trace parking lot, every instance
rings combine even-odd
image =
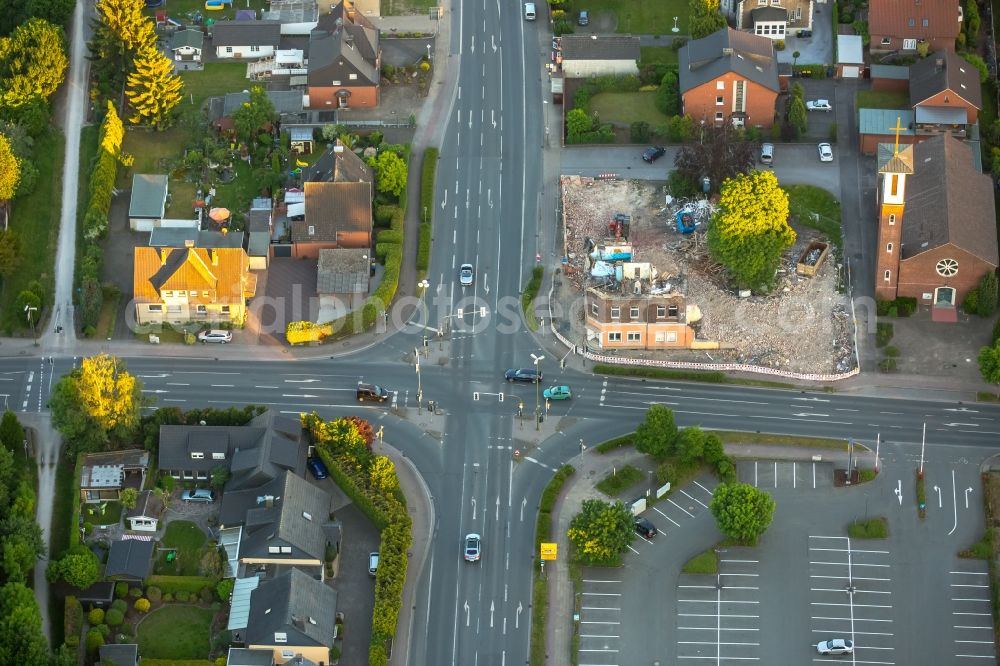
[[[707,512],[712,496],[712,491],[717,484],[717,480],[707,477],[696,479],[655,504],[641,515],[655,524],[659,533],[669,535],[674,531],[679,529],[685,521],[693,519],[703,512]],[[633,543],[632,551],[638,554],[639,552]],[[645,540],[642,536],[638,539]]]
[[[764,490],[782,489],[821,490],[832,487],[833,477],[833,463],[817,461],[810,462],[742,461],[737,464],[738,480]]]
[[[590,575],[583,578],[580,599],[580,636],[578,662],[581,666],[622,663],[619,658],[621,635],[621,595],[620,588],[621,580],[611,571],[590,569]]]
[[[949,572],[948,580],[951,591],[951,605],[953,637],[954,663],[995,663],[996,659],[994,643],[988,569],[984,562],[964,559],[959,565],[967,570],[953,570]]]

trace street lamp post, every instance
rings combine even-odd
[[[532,353],[531,357],[534,363],[535,369],[536,397],[536,408],[535,413],[536,427],[536,431],[540,430],[540,420],[541,416],[540,405],[540,382],[539,364],[545,358],[544,355],[537,356]]]
[[[418,414],[422,414],[422,391],[420,371],[420,358],[418,349],[414,348],[415,369],[417,376],[417,390]]]
[[[27,315],[28,323],[32,330],[32,334],[37,346],[37,337],[35,329],[35,323],[32,316],[32,313],[37,312],[38,308],[36,306],[26,305],[25,306],[24,310]]]
[[[426,45],[427,51],[427,60],[430,61],[432,60],[431,45],[432,44],[428,44]]]

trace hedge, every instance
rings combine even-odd
[[[141,661],[143,666],[214,666],[215,662],[208,660],[182,660],[160,659],[151,659],[144,656]]]
[[[83,624],[83,610],[82,605],[75,596],[67,596],[65,599],[64,614],[64,636],[67,640],[71,637],[75,637],[79,640],[80,634]]]
[[[430,147],[424,150],[421,173],[421,223],[430,223],[433,215],[434,194],[434,190],[436,171],[436,166],[438,158],[438,148]]]
[[[539,324],[533,310],[533,303],[540,289],[544,270],[542,266],[535,266],[532,271],[532,276],[521,295],[521,304],[525,320],[529,328],[533,331],[538,330]]]
[[[294,345],[310,342],[318,342],[331,335],[333,331],[331,324],[318,324],[308,321],[289,322],[286,328],[286,337],[289,343]]]
[[[625,446],[632,446],[634,438],[634,433],[630,433],[604,442],[595,447],[596,451],[603,454]]]
[[[80,521],[81,507],[80,494],[78,491],[78,482],[81,477],[84,454],[80,453],[77,457],[74,473],[72,516],[69,526],[69,548],[71,549],[80,543]]]
[[[171,593],[176,595],[179,592],[186,592],[192,595],[198,595],[202,588],[207,587],[214,587],[214,583],[211,578],[200,576],[183,576],[153,575],[145,580],[145,585],[158,587],[163,594]]]
[[[420,223],[419,229],[419,233],[417,259],[417,268],[420,272],[428,270],[430,257],[432,236],[431,223]]]

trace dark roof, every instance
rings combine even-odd
[[[267,90],[266,94],[278,115],[300,114],[304,109],[302,92],[293,90]],[[235,92],[226,94],[224,98],[222,116],[229,117],[245,103],[250,100],[250,92]]]
[[[204,35],[200,30],[190,29],[176,31],[171,38],[169,48],[173,50],[185,47],[193,47],[198,49],[202,49],[204,40]]]
[[[364,160],[343,144],[338,138],[311,167],[304,168],[302,174],[303,182],[365,182],[372,184],[374,179],[372,169],[366,164]]]
[[[166,200],[168,192],[168,176],[160,174],[135,174],[133,178],[133,185],[130,200],[129,217],[142,218],[160,218],[164,213]]]
[[[764,22],[787,21],[788,17],[788,10],[778,6],[756,7],[750,11],[751,22]]]
[[[641,58],[640,49],[640,41],[638,37],[630,36],[565,35],[561,39],[563,60],[620,60],[637,61]]]
[[[164,507],[162,500],[152,491],[147,490],[139,493],[135,508],[127,510],[126,518],[141,517],[145,517],[158,518]]]
[[[224,21],[217,21],[211,28],[212,47],[239,46],[271,46],[276,48],[279,44],[281,23],[277,21]]]
[[[228,651],[226,664],[229,666],[273,666],[274,662],[273,657],[273,650],[269,649],[259,649],[237,648],[230,647]]]
[[[320,15],[316,29],[310,33],[307,85],[321,87],[335,85],[333,81],[340,81],[342,86],[378,85],[380,76],[376,64],[380,50],[378,30],[358,12],[346,12],[342,1],[328,13]],[[356,74],[357,80],[350,80],[350,74]]]
[[[237,248],[242,247],[244,234],[242,231],[230,231],[226,233],[209,230],[200,230],[190,227],[156,227],[151,231],[148,246],[153,247],[161,247],[176,248],[195,247],[208,249],[223,248]]]
[[[970,146],[945,133],[914,145],[914,172],[907,183],[905,216],[902,228],[902,259],[906,259],[949,243],[995,266],[998,262],[997,238],[995,220],[993,183],[989,176],[978,171],[974,166]]]
[[[909,80],[909,66],[872,64],[870,70],[872,79],[882,78],[886,79],[903,80]]]
[[[100,646],[99,651],[100,660],[105,663],[112,664],[115,666],[133,666],[137,663],[138,657],[138,648],[137,644],[108,644]]]
[[[317,294],[363,294],[368,292],[371,263],[370,251],[365,249],[336,248],[320,250],[317,270]]]
[[[149,452],[142,449],[128,449],[124,450],[85,454],[82,466],[116,465],[121,465],[126,469],[143,469],[149,466]]]
[[[982,109],[982,95],[978,69],[951,51],[935,52],[925,59],[919,60],[909,67],[910,81],[910,103],[914,106],[943,91],[950,91],[978,109]]]
[[[253,233],[263,232],[270,234],[271,210],[257,209],[249,211],[247,218],[247,222],[246,227],[248,232]]]
[[[78,600],[85,605],[89,603],[99,606],[103,608],[111,603],[114,597],[114,593],[115,581],[98,581],[87,588],[75,594]]]
[[[327,242],[338,242],[338,232],[370,232],[372,227],[372,193],[371,184],[364,182],[306,182],[304,186],[305,194],[305,220],[292,222],[292,243]]]
[[[714,80],[729,72],[735,72],[745,78],[774,91],[779,91],[777,68],[772,42],[769,38],[725,28],[703,38],[690,41],[679,51],[679,80],[682,93]]]
[[[333,643],[337,596],[337,592],[331,587],[294,568],[276,578],[264,581],[252,592],[249,621],[246,631],[246,643],[262,645],[286,644],[291,648],[295,646],[319,646],[332,647]],[[276,640],[275,634],[286,634],[283,641]]]
[[[154,546],[152,541],[132,539],[112,541],[104,575],[109,578],[117,576],[128,580],[143,580],[149,576],[152,564],[151,560]]]

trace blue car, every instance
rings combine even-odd
[[[329,474],[328,470],[320,458],[312,457],[307,459],[307,467],[316,480],[322,480],[328,478]]]

